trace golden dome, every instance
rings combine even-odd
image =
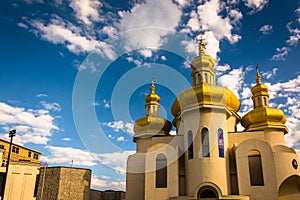
[[[159,115],[160,99],[159,94],[158,96],[155,92],[155,87],[153,79],[152,78],[152,83],[150,89],[150,94],[147,95],[145,99],[146,105],[145,104],[146,110],[146,116],[135,121],[134,127],[135,137],[150,137],[158,135],[169,135],[170,130],[172,129],[172,125],[171,122],[170,122]]]
[[[170,130],[172,129],[172,125],[171,122],[165,119],[160,116],[153,116],[149,115],[151,116],[146,116],[135,121],[134,127],[135,137],[147,136],[152,135],[150,136],[157,135],[169,135]]]
[[[249,112],[244,116],[242,118],[241,123],[243,127],[247,130],[256,129],[260,127],[262,127],[285,128],[286,117],[281,109],[268,107],[256,107],[255,109]]]
[[[214,85],[210,85],[203,83],[204,84],[194,86],[191,88],[185,90],[178,95],[175,101],[172,106],[171,110],[173,115],[176,116],[180,115],[180,113],[184,110],[195,106],[204,105],[215,105],[226,106],[226,108],[230,111],[238,112],[236,111],[238,111],[240,107],[240,103],[239,99],[235,96],[233,92],[227,88],[226,88],[219,86]]]
[[[284,132],[287,133],[287,129],[285,125],[284,125],[286,121],[286,117],[282,110],[277,108],[273,108],[269,107],[269,103],[268,102],[269,100],[268,89],[267,85],[263,84],[262,83],[260,74],[258,70],[258,66],[256,66],[256,85],[251,89],[252,95],[253,93],[252,99],[254,102],[254,109],[249,112],[244,116],[242,117],[241,122],[242,126],[244,127],[246,131],[257,130],[267,128],[278,128],[283,129]]]
[[[151,90],[150,94],[147,95],[145,99],[146,105],[150,105],[148,104],[155,105],[159,105],[160,100],[160,96],[155,93],[155,87],[154,82],[152,79],[152,84],[150,88],[150,92]]]

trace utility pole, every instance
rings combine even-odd
[[[13,138],[16,134],[16,130],[11,130],[9,133],[10,141],[8,155],[7,161],[5,174],[4,175],[2,186],[2,192],[3,192],[2,196],[2,200],[4,200],[5,189],[6,185],[8,170],[10,161],[10,157],[11,151],[12,146]]]

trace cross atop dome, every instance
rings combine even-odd
[[[199,47],[199,55],[204,54],[205,54],[205,52],[206,46],[205,41],[203,37],[205,34],[205,33],[206,32],[202,31],[198,34],[197,39],[198,43],[199,41],[198,49]]]

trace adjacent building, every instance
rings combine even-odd
[[[4,198],[6,200],[29,200],[36,199],[37,180],[39,175],[40,157],[41,153],[37,151],[33,150],[17,144],[12,144],[12,148],[7,177]],[[5,173],[7,163],[9,147],[9,142],[4,140],[0,139],[0,156],[1,160],[0,175],[0,188],[2,188],[3,181]]]
[[[91,170],[89,169],[68,167],[42,167],[40,173],[39,184],[37,194],[37,200],[65,200],[69,199],[76,200],[90,200],[90,192]]]
[[[181,92],[174,101],[171,110],[174,117],[172,123],[160,116],[160,96],[156,95],[154,82],[151,86],[150,92],[146,97],[145,102],[146,116],[135,121],[134,132],[135,130],[134,141],[136,145],[136,153],[128,158],[127,166],[126,195],[126,200],[169,200],[223,199],[258,200],[270,199],[291,200],[300,199],[300,172],[298,158],[294,149],[285,146],[284,135],[289,133],[285,125],[286,118],[282,110],[270,107],[268,89],[267,85],[263,84],[261,76],[257,67],[256,76],[256,83],[251,90],[252,94],[253,108],[242,119],[238,114],[240,103],[239,99],[227,88],[216,85],[216,71],[214,70],[215,60],[205,53],[206,46],[202,38],[199,43],[199,55],[192,60],[191,67],[192,87]],[[237,131],[237,125],[240,121],[244,129],[241,133]],[[176,135],[169,135],[173,125],[176,130]]]

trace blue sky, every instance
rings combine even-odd
[[[75,167],[84,167],[93,169],[92,188],[125,190],[125,170],[127,156],[135,151],[135,143],[132,142],[134,121],[145,115],[144,97],[148,93],[152,75],[157,83],[156,91],[161,97],[161,115],[172,121],[170,108],[177,94],[191,85],[189,62],[197,53],[197,36],[200,31],[205,31],[204,37],[207,44],[206,52],[217,60],[216,70],[218,75],[218,84],[229,88],[240,98],[242,105],[239,114],[242,116],[252,108],[251,94],[250,89],[255,81],[255,64],[259,65],[263,82],[269,86],[271,106],[280,108],[285,112],[288,121],[286,124],[290,131],[286,136],[286,144],[300,151],[300,67],[299,63],[300,17],[300,2],[289,0],[284,3],[278,1],[258,0],[205,1],[181,0],[110,1],[96,0],[57,0],[53,1],[37,0],[17,0],[0,2],[0,23],[1,27],[0,64],[0,136],[6,139],[9,130],[14,127],[17,131],[16,142],[37,150],[43,153],[42,160],[52,166],[70,166],[73,159]]]

